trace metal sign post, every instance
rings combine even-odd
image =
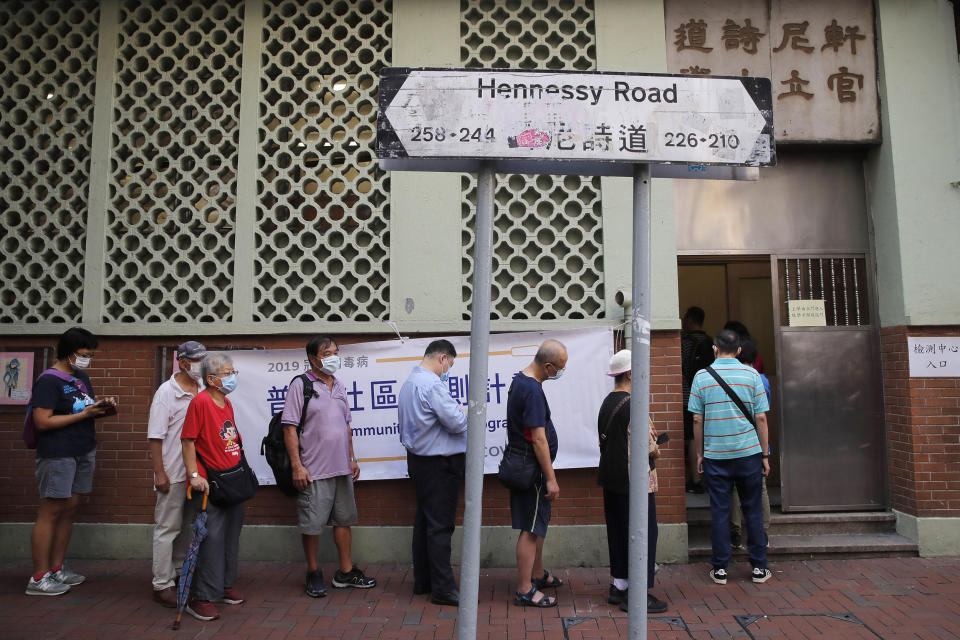
[[[471,330],[469,404],[465,478],[465,501],[460,580],[461,591],[457,625],[457,637],[463,639],[476,638],[479,585],[479,564],[480,554],[485,441],[488,365],[491,294],[493,216],[494,210],[495,175],[491,165],[483,162],[478,173],[477,204],[474,233],[475,237]]]
[[[650,272],[651,188],[650,165],[638,164],[634,166],[633,187],[633,264],[632,285],[633,307],[631,322],[631,363],[632,377],[630,411],[631,422],[630,459],[636,461],[647,461],[649,455],[648,420],[649,413],[650,315],[651,305],[650,301],[651,283]],[[644,463],[634,463],[630,469],[629,524],[629,552],[628,571],[629,575],[628,606],[629,634],[632,639],[646,639],[647,626],[648,502],[649,479]]]
[[[388,170],[467,172],[479,174],[475,233],[468,432],[460,605],[456,635],[462,640],[475,639],[477,623],[484,448],[485,442],[490,315],[495,172],[582,175],[634,176],[633,298],[632,335],[631,459],[643,462],[649,455],[647,431],[649,407],[651,177],[757,180],[757,167],[776,165],[770,80],[765,78],[709,77],[657,74],[592,73],[501,70],[384,68],[380,74],[377,150],[381,168]],[[646,638],[647,523],[648,481],[645,464],[631,465],[629,572],[630,577],[629,618],[631,638]]]

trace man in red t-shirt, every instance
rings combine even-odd
[[[208,493],[207,469],[224,470],[239,465],[242,455],[241,437],[237,429],[232,405],[226,396],[237,387],[237,373],[231,359],[223,353],[209,353],[201,363],[201,372],[206,388],[191,401],[186,414],[181,436],[184,462],[189,483],[195,493],[194,500],[201,499],[200,493]],[[186,611],[198,619],[207,621],[219,618],[220,614],[212,602],[222,602],[228,604],[243,604],[244,598],[234,587],[237,577],[237,565],[240,534],[243,522],[244,506],[242,502],[228,506],[208,505],[207,536],[201,544],[196,570]]]

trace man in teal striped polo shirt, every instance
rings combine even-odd
[[[701,370],[694,376],[687,409],[694,415],[694,433],[699,472],[703,474],[710,500],[712,519],[711,533],[712,549],[710,578],[718,584],[726,584],[728,563],[731,556],[729,517],[733,487],[738,490],[749,542],[748,546],[753,582],[762,583],[772,576],[767,568],[766,541],[762,516],[762,479],[769,474],[767,421],[765,415],[769,405],[762,381],[755,369],[736,360],[740,350],[740,339],[734,331],[724,330],[717,334],[713,347],[716,359],[710,368]],[[710,372],[711,367],[742,403],[755,422],[756,428]]]

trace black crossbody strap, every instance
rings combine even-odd
[[[314,394],[312,381],[306,374],[302,374],[301,377],[303,384],[303,402],[301,414],[297,430],[298,438],[302,433],[305,420],[307,407]]]
[[[616,405],[607,422],[603,432],[600,436],[600,443],[602,449],[606,443],[608,431],[614,419],[623,407],[630,399],[630,394],[628,394]]]
[[[729,386],[711,366],[707,366],[705,369],[719,384],[730,398],[735,404],[754,428],[757,429],[757,426],[751,413],[747,411],[746,407],[742,401]]]

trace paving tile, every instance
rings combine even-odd
[[[425,596],[413,596],[409,566],[379,565],[364,568],[379,579],[379,587],[369,590],[331,589],[325,599],[306,598],[302,586],[303,566],[295,563],[242,562],[238,587],[249,599],[241,606],[220,605],[222,619],[205,624],[185,615],[180,635],[169,630],[175,614],[150,601],[148,560],[77,561],[72,564],[90,577],[89,582],[58,598],[27,597],[22,592],[29,567],[26,562],[0,564],[0,634],[5,639],[65,638],[78,639],[208,637],[235,640],[293,640],[300,638],[411,640],[444,640],[455,637],[458,609],[432,605]],[[658,617],[648,619],[648,638],[787,638],[791,640],[818,638],[906,640],[960,638],[960,559],[882,558],[777,562],[774,579],[760,586],[749,582],[745,567],[731,567],[731,579],[725,587],[709,582],[703,564],[667,566],[658,576],[654,592],[671,604],[666,616],[682,619],[689,631],[669,625]],[[555,569],[567,584],[555,591],[561,606],[548,609],[514,607],[515,573],[512,569],[486,569],[482,572],[476,637],[486,640],[627,638],[629,616],[605,602],[609,580],[606,569]],[[752,616],[748,634],[735,616]],[[850,619],[830,618],[830,614],[852,614]],[[328,576],[335,569],[323,567]]]

